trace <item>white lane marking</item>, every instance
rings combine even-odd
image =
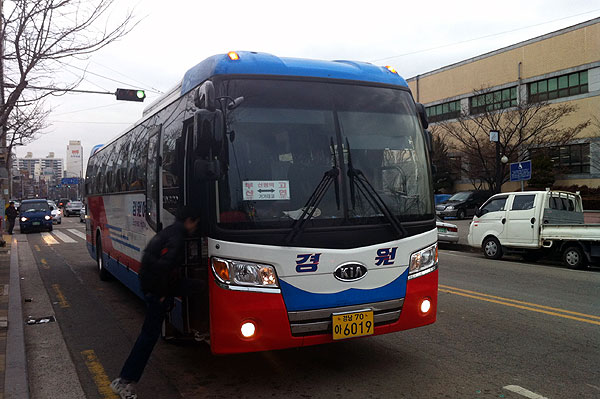
[[[42,232],[41,234],[42,238],[47,245],[55,245],[60,243],[48,232]]]
[[[59,231],[54,231],[53,234],[62,241],[66,243],[74,243],[77,241],[73,239],[66,234]]]
[[[73,234],[81,238],[86,239],[86,234],[76,229],[68,229],[66,230]]]
[[[545,397],[528,390],[519,386],[515,385],[508,385],[503,387],[503,389],[505,389],[531,399],[549,399]]]

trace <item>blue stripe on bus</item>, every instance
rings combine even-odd
[[[388,300],[404,298],[406,294],[406,289],[408,269],[405,272],[392,282],[382,287],[371,289],[362,289],[352,288],[336,293],[312,293],[298,288],[280,279],[281,292],[288,311],[297,311],[330,308],[335,307],[356,305],[367,303],[379,302]]]
[[[131,244],[116,238],[114,236],[110,236],[110,239],[125,246],[134,250],[138,252],[140,252],[140,248]]]
[[[110,229],[113,229],[119,232],[122,232],[122,228],[121,228],[107,224],[105,224],[106,227]]]

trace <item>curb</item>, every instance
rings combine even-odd
[[[481,251],[481,250],[482,249],[473,247],[467,244],[453,243],[449,243],[439,242],[439,248],[443,250],[450,250],[460,252],[466,252],[477,253]]]
[[[29,395],[27,371],[27,365],[25,351],[22,309],[20,281],[17,240],[13,238],[10,251],[10,273],[9,292],[8,315],[8,325],[6,347],[5,389],[4,398],[29,399]]]

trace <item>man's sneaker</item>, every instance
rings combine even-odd
[[[121,399],[138,399],[137,395],[135,391],[135,383],[125,380],[121,378],[116,378],[110,385],[111,389],[120,396]]]

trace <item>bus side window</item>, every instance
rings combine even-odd
[[[138,127],[131,137],[132,143],[129,166],[128,164],[128,181],[130,190],[142,190],[146,188],[145,178],[147,159],[147,130],[143,127]]]
[[[179,189],[180,179],[179,174],[180,166],[183,162],[184,156],[179,157],[177,153],[177,141],[182,135],[182,124],[174,122],[169,125],[163,131],[162,137],[163,141],[162,168],[162,185],[163,191],[162,195],[163,199],[163,209],[168,212],[164,212],[160,215],[163,221],[163,226],[168,226],[174,222],[177,209],[180,200],[179,195]]]

